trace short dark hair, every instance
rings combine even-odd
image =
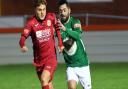
[[[47,1],[45,0],[34,0],[34,7],[40,6],[42,4],[47,5]]]
[[[59,7],[64,4],[68,5],[66,6],[69,7],[70,7],[68,2],[66,1],[68,0],[59,0],[58,4],[58,8]]]

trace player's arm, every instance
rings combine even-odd
[[[59,52],[62,52],[64,48],[62,39],[59,27],[58,26],[57,20],[55,14],[53,14],[54,16],[54,25],[56,34],[58,38],[58,46]]]
[[[72,30],[67,30],[66,28],[65,33],[66,31],[69,35],[70,36],[74,39],[77,40],[81,38],[82,29],[81,28],[81,24],[79,20],[76,20],[74,23],[72,28],[74,29]]]
[[[67,28],[59,21],[58,21],[60,29],[61,29],[67,33],[70,35],[68,36],[70,36],[75,40],[79,40],[81,37],[82,29],[81,28],[81,24],[79,20],[76,20],[73,25],[72,28],[74,30],[67,30]]]
[[[29,51],[28,50],[27,46],[25,46],[25,42],[26,38],[23,36],[22,35],[19,42],[22,53],[23,52]]]
[[[27,25],[21,34],[21,37],[19,41],[19,44],[22,52],[24,52],[28,51],[28,49],[25,43],[26,40],[30,34],[31,29],[30,31],[30,25],[28,23]]]

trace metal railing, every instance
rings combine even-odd
[[[98,14],[93,14],[88,13],[84,14],[72,14],[73,16],[80,17],[84,17],[85,21],[85,23],[88,27],[89,23],[89,18],[92,17],[103,18],[107,18],[111,19],[109,18],[114,19],[128,19],[128,16],[122,16],[112,15]]]
[[[31,16],[29,15],[25,15],[23,16],[0,16],[0,20],[1,18],[2,20],[0,22],[0,27],[3,23],[4,25],[2,26],[7,25],[7,27],[13,27],[18,26],[18,23],[20,27],[25,25],[27,18]],[[104,18],[115,19],[121,19],[128,20],[128,16],[122,16],[112,15],[98,14],[85,13],[82,13],[78,14],[70,14],[75,17],[80,17],[81,19],[81,16],[84,20],[84,23],[87,27],[90,23],[90,18],[101,18],[106,19]],[[15,18],[15,17],[20,19],[22,21],[14,21],[17,20],[13,18]],[[11,18],[7,20],[10,20],[8,21],[7,21],[6,17],[7,18]],[[3,18],[5,18],[5,20],[4,22]],[[13,22],[13,24],[11,23],[9,22]],[[13,19],[11,19],[12,17]]]

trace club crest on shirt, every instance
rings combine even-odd
[[[51,26],[51,20],[47,20],[47,26]]]

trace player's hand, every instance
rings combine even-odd
[[[28,51],[28,50],[27,46],[23,46],[21,49],[21,50],[23,53]]]
[[[64,49],[64,46],[60,46],[62,47],[58,46],[58,49],[59,53],[62,53]]]
[[[66,29],[64,25],[63,25],[59,19],[57,21],[59,29],[63,29],[61,30],[66,31]]]

